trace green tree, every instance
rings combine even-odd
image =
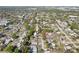
[[[19,52],[19,49],[17,48],[15,48],[14,52],[17,53]]]
[[[30,36],[28,39],[28,35],[27,37],[22,38],[25,40],[21,43],[21,49],[22,53],[28,53],[30,49],[29,47],[31,43],[30,42]]]
[[[79,27],[77,23],[73,22],[70,26],[70,27],[72,30],[75,29],[79,30]]]
[[[24,23],[25,28],[28,29],[30,28],[29,23],[30,22],[26,21]]]
[[[17,39],[19,36],[16,35],[16,33],[13,33],[12,36],[12,38]]]
[[[4,51],[9,52],[13,52],[14,48],[11,44],[10,42],[5,49],[4,50]]]

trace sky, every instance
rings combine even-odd
[[[79,0],[1,0],[0,2],[0,6],[79,6]]]

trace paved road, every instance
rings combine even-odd
[[[62,29],[59,25],[59,24],[56,19],[57,24],[56,25],[58,28],[65,36],[70,42],[71,43],[72,43],[75,48],[78,48],[78,46],[76,46],[76,45],[67,35]]]

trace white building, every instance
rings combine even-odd
[[[69,15],[69,19],[72,21],[76,20],[78,17],[79,16]]]
[[[0,25],[2,25],[2,26],[7,24],[8,23],[7,19],[3,18],[4,19],[0,19]]]

